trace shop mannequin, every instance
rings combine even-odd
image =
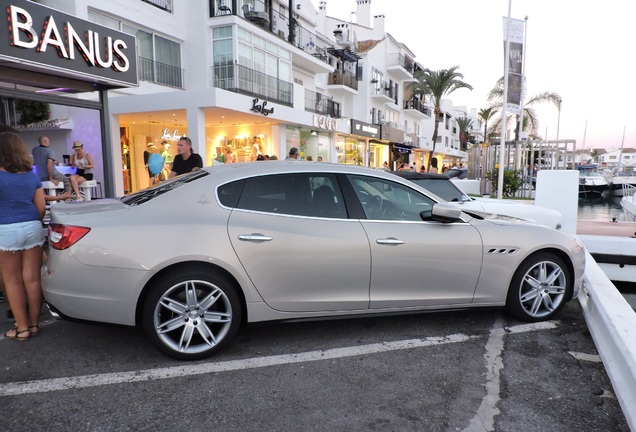
[[[161,179],[164,180],[168,178],[171,170],[173,161],[173,157],[170,151],[170,145],[167,141],[163,141],[162,144],[164,149],[161,155],[164,161],[164,166],[161,175]]]

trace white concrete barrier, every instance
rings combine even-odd
[[[589,329],[618,399],[631,431],[636,431],[636,314],[624,298],[587,251],[587,262],[584,276],[585,286],[578,298]]]
[[[480,187],[480,180],[466,179],[458,179],[454,178],[450,180],[452,180],[465,194],[470,195],[476,195],[481,196]]]

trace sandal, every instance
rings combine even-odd
[[[30,336],[33,337],[37,336],[39,333],[39,324],[37,325],[33,325],[28,327],[29,333],[30,331]]]
[[[25,341],[29,339],[31,335],[31,334],[28,328],[24,330],[20,331],[19,330],[17,326],[14,326],[11,330],[7,331],[4,335],[7,339],[11,339],[19,341]],[[8,334],[12,331],[14,331],[14,335],[12,336]],[[28,331],[28,335],[24,336],[19,336],[22,334],[27,333]]]

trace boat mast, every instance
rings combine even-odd
[[[626,124],[624,127],[623,136],[621,144],[621,146],[619,154],[618,162],[616,170],[616,175],[618,175],[620,171],[621,162],[623,149],[624,145],[624,140],[625,136]]]

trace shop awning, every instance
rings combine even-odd
[[[362,57],[348,49],[344,48],[339,48],[331,47],[327,49],[330,54],[343,60],[349,62],[354,63],[358,61]]]

